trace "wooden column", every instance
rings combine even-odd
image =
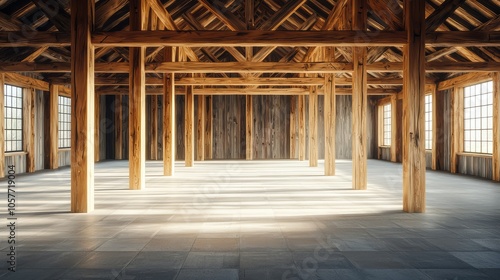
[[[352,116],[352,183],[353,189],[360,190],[366,189],[367,185],[367,119],[367,105],[368,101],[367,96],[367,74],[366,70],[367,54],[365,47],[355,47],[353,50],[353,73]],[[367,4],[366,0],[352,0],[352,18],[353,30],[366,30],[367,16]]]
[[[444,142],[445,124],[445,117],[443,113],[445,108],[445,94],[440,94],[436,91],[433,97],[433,120],[435,124],[435,127],[433,127],[433,148],[436,153],[436,170],[443,170],[444,156],[445,152],[444,151],[445,146]],[[446,117],[446,121],[448,121],[450,116],[448,114]]]
[[[433,84],[431,92],[432,96],[432,154],[431,169],[436,171],[437,167],[437,163],[438,159],[437,155],[438,147],[438,143],[440,140],[438,137],[438,129],[437,123],[438,119],[437,115],[442,114],[442,110],[438,110],[437,104],[438,106],[437,97],[437,85]]]
[[[306,159],[306,141],[305,120],[305,97],[304,95],[300,95],[299,97],[298,95],[298,112],[299,134],[299,160],[302,161]]]
[[[316,167],[318,164],[318,99],[317,86],[310,86],[309,103],[309,165],[312,167]]]
[[[390,149],[391,159],[392,163],[397,161],[397,97],[396,95],[392,95],[390,100],[391,106],[391,144]]]
[[[23,88],[23,109],[23,133],[24,151],[26,151],[26,172],[29,173],[35,172],[35,114],[35,88]]]
[[[48,94],[45,100],[46,104],[45,117],[45,126],[46,124],[44,140],[45,144],[45,167],[49,169],[58,169],[58,107],[59,87],[58,85],[50,84]]]
[[[153,160],[157,160],[158,158],[158,98],[155,94],[150,96],[150,102],[151,110],[150,119],[151,117],[150,123],[151,127],[148,133],[150,133],[150,159]]]
[[[493,76],[493,137],[493,149],[492,168],[493,172],[492,176],[494,181],[500,181],[500,72],[495,72]]]
[[[454,87],[451,92],[451,102],[452,108],[451,117],[451,143],[450,152],[451,156],[450,163],[450,173],[458,173],[458,159],[459,153],[463,152],[463,110],[463,87]]]
[[[336,147],[336,107],[335,84],[335,75],[330,73],[325,75],[324,110],[324,120],[325,142],[325,151],[324,160],[325,176],[331,176],[335,175],[335,164],[336,156],[335,151]],[[327,47],[325,50],[325,61],[329,61],[334,62],[335,60],[334,51],[334,47]]]
[[[194,159],[194,103],[193,86],[186,86],[185,103],[185,167],[192,167]]]
[[[253,158],[253,98],[251,95],[247,95],[246,98],[246,160],[252,160]]]
[[[213,98],[211,95],[207,96],[206,97],[206,107],[205,128],[205,138],[204,142],[205,146],[205,159],[212,159],[213,148],[212,143],[213,135],[212,137],[213,132],[212,125],[213,118],[212,103]]]
[[[95,123],[94,124],[94,160],[95,162],[99,162],[100,158],[100,140],[99,142],[100,134],[100,97],[98,94],[95,98],[95,102],[94,107],[95,105],[94,115],[95,113],[94,119]]]
[[[129,62],[130,66],[129,79],[129,162],[129,173],[130,179],[129,188],[135,190],[140,190],[145,188],[145,104],[145,47],[134,47],[129,49]],[[147,11],[146,0],[130,0],[130,31],[136,31],[145,30],[145,15]]]
[[[0,73],[0,178],[6,177],[5,176],[5,137],[4,133],[5,127],[5,108],[4,110],[5,102],[5,75],[4,73]]]
[[[425,67],[425,1],[405,1],[404,9],[405,19],[405,26],[408,37],[408,44],[404,47],[403,96],[403,211],[411,213],[416,212],[425,212],[426,201],[425,198],[425,127]]]
[[[115,159],[119,160],[123,159],[123,134],[122,136],[123,130],[123,99],[122,95],[116,95],[115,98],[114,118],[115,120]]]
[[[163,151],[164,173],[165,176],[174,176],[175,158],[175,90],[174,79],[175,76],[173,72],[164,73],[163,104]],[[172,47],[165,47],[165,61],[174,61],[174,51]]]
[[[204,131],[205,127],[205,96],[201,95],[200,94],[197,98],[197,137],[196,141],[197,143],[197,147],[196,160],[200,161],[204,161],[205,156],[204,147],[205,149],[204,143],[205,135]]]
[[[297,104],[297,100],[298,96],[292,96],[294,95],[290,96],[290,153],[290,159],[295,159],[298,157],[297,154]]]
[[[93,30],[95,10],[95,1],[91,1],[71,0],[71,94],[72,98],[71,103],[71,211],[78,213],[86,213],[94,210],[94,148],[93,144],[94,118],[94,47],[91,42],[91,33]]]

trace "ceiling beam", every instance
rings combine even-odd
[[[466,0],[445,0],[440,6],[435,9],[433,13],[428,16],[425,20],[426,28],[426,32],[430,32],[434,31],[450,17],[458,7],[463,4]]]

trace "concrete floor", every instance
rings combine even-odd
[[[1,227],[1,279],[12,279],[225,279],[500,279],[500,184],[485,180],[439,172],[427,172],[427,214],[407,214],[402,212],[401,165],[379,161],[369,161],[368,191],[351,191],[351,161],[337,161],[337,177],[324,177],[322,163],[316,168],[308,167],[308,162],[277,160],[273,161],[217,161],[197,162],[194,168],[185,168],[182,161],[177,163],[175,177],[162,177],[162,162],[147,162],[147,189],[143,191],[128,191],[128,161],[96,163],[95,186],[95,211],[89,215],[68,213],[70,198],[69,168],[16,177],[18,218],[16,222],[17,272],[7,272],[7,227]],[[4,204],[1,218],[7,223],[5,190],[0,197]],[[2,189],[7,189],[7,181],[1,180]]]

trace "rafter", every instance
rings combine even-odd
[[[434,31],[450,17],[459,6],[463,4],[466,0],[445,0],[440,6],[435,9],[433,13],[426,18],[426,32],[430,32]]]

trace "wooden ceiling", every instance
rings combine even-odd
[[[240,31],[247,30],[290,30],[294,31],[351,30],[350,9],[351,0],[252,0],[234,0],[230,1],[216,0],[146,0],[148,7],[147,21],[149,30],[215,31],[224,30]],[[500,0],[426,0],[427,31],[500,31]],[[70,31],[70,0],[0,0],[0,31],[21,31],[35,39],[38,31]],[[203,47],[178,47],[178,61],[221,62],[302,62],[315,61],[321,54],[322,48],[302,46],[268,46],[260,47],[211,45]],[[426,46],[426,61],[445,64],[464,62],[500,62],[500,48],[495,46],[458,46],[446,47]],[[41,64],[70,62],[70,46],[55,47],[39,46],[35,47],[5,47],[0,49],[0,63],[28,62]],[[368,31],[404,31],[403,0],[368,0]],[[97,32],[120,31],[129,29],[129,0],[96,0],[95,25]],[[369,88],[401,90],[401,72],[369,71]],[[368,47],[367,55],[368,63],[402,62],[402,47]],[[255,70],[242,73],[207,73],[204,77],[211,78],[233,77],[238,78],[283,78],[300,77],[304,75],[285,71],[260,73]],[[126,47],[107,46],[95,48],[96,62],[128,62],[129,51]],[[112,91],[119,88],[121,83],[129,75],[122,73],[97,73],[96,84],[99,90]],[[352,62],[352,46],[337,46],[335,50],[335,62],[348,63]],[[42,73],[39,77],[55,83],[69,83],[69,73]],[[150,62],[163,62],[163,47],[147,47],[146,60]],[[458,74],[454,73],[426,73],[429,81],[441,81]],[[149,81],[160,81],[161,73],[147,73]],[[342,81],[349,82],[350,72],[336,74]],[[181,73],[177,75],[177,79],[190,79]],[[259,85],[245,85],[254,88]]]

